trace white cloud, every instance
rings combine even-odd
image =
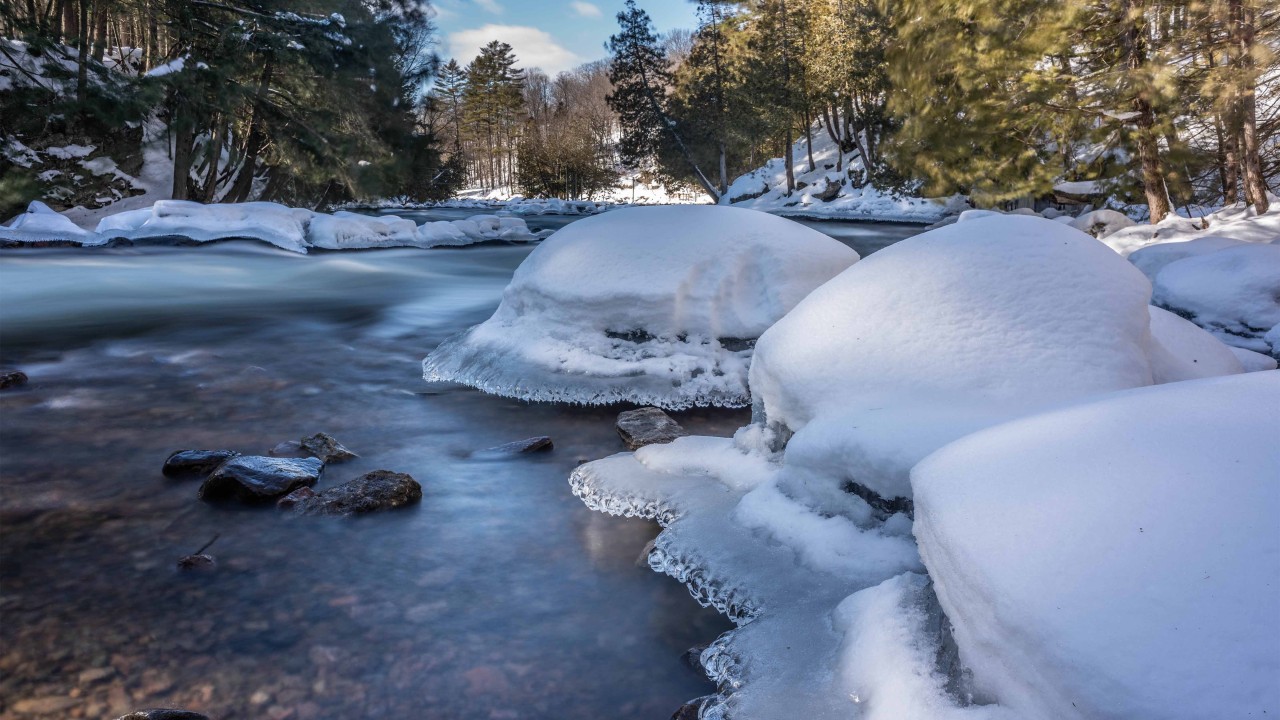
[[[502,14],[504,8],[495,0],[473,0],[478,6],[487,12],[493,14]]]
[[[526,68],[537,67],[551,75],[570,69],[584,62],[581,57],[557,43],[549,33],[533,27],[492,24],[487,24],[482,27],[455,32],[448,35],[447,40],[449,54],[461,64],[469,63],[478,54],[481,47],[494,39],[512,45],[518,60],[518,67]]]
[[[570,6],[577,15],[584,17],[601,17],[603,12],[595,5],[588,2],[584,2],[580,0],[576,0],[570,2]]]

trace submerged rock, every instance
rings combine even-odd
[[[224,463],[206,479],[199,491],[200,499],[208,501],[213,500],[236,499],[247,502],[269,501],[287,494],[300,487],[314,485],[323,469],[325,463],[315,458],[276,458],[260,456],[237,456]]]
[[[204,476],[210,474],[227,461],[240,455],[237,451],[225,450],[183,450],[172,453],[166,460],[163,466],[162,471],[165,476],[173,478],[198,475]]]
[[[402,507],[420,501],[422,494],[421,485],[409,475],[385,470],[377,470],[340,485],[309,496],[304,492],[291,494],[286,500],[290,501],[289,508],[300,515],[352,515]]]
[[[194,554],[181,557],[177,564],[179,569],[186,570],[213,570],[216,566],[216,560],[212,555],[204,554]]]
[[[28,381],[28,376],[24,373],[18,370],[12,369],[0,369],[0,389],[6,389],[26,384]]]
[[[616,422],[616,429],[624,442],[630,450],[636,450],[647,445],[667,443],[687,434],[677,422],[661,409],[654,407],[646,407],[620,413]]]
[[[328,464],[346,462],[359,456],[347,449],[333,437],[322,432],[302,439],[300,443],[301,448]]]
[[[285,496],[279,499],[276,504],[277,508],[286,510],[294,508],[298,504],[316,496],[317,495],[312,488],[304,486],[297,489]]]
[[[548,451],[554,448],[554,444],[550,436],[538,436],[503,444],[484,451],[486,453],[505,453],[509,454],[530,453]]]
[[[309,455],[302,447],[301,441],[295,440],[287,440],[279,443],[267,452],[268,454],[275,457],[308,457]]]

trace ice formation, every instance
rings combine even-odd
[[[700,206],[674,206],[658,208],[625,208],[579,221],[557,232],[531,253],[516,271],[497,311],[489,320],[445,342],[423,362],[426,380],[461,382],[495,394],[527,399],[596,404],[632,402],[676,409],[703,405],[740,406],[748,403],[747,370],[755,339],[810,292],[859,259],[855,252],[835,240],[792,221],[746,209]]]
[[[651,517],[666,526],[649,555],[650,566],[685,583],[698,601],[724,611],[741,625],[706,649],[700,660],[720,689],[701,717],[906,718],[1017,718],[968,685],[952,644],[911,535],[914,502],[909,469],[941,446],[984,428],[1092,396],[1215,372],[1240,373],[1234,354],[1195,326],[1149,305],[1150,285],[1137,268],[1080,231],[1042,218],[996,215],[975,217],[902,241],[861,261],[808,296],[760,338],[751,368],[754,422],[729,439],[690,437],[585,464],[572,473],[571,488],[591,508],[615,514]]]
[[[1263,716],[1280,705],[1280,648],[1275,631],[1275,579],[1280,573],[1280,537],[1275,524],[1280,512],[1280,446],[1274,434],[1280,423],[1280,372],[1265,372],[1181,383],[1123,393],[993,428],[956,442],[925,460],[912,473],[916,494],[915,534],[938,597],[953,626],[955,640],[976,687],[1028,720],[1104,718],[1238,718]],[[1222,498],[1221,507],[1206,506],[1206,498]]]
[[[419,226],[410,220],[394,216],[372,216],[343,211],[328,214],[266,202],[227,204],[206,204],[188,201],[160,200],[149,206],[121,211],[101,217],[94,232],[78,228],[69,218],[36,201],[8,227],[0,227],[0,239],[14,243],[60,241],[86,245],[102,245],[121,240],[138,243],[168,241],[206,242],[233,239],[259,240],[293,252],[305,253],[310,249],[339,250],[368,248],[459,246],[490,241],[527,242],[540,238],[529,230],[523,219],[482,213],[463,220],[429,222]]]
[[[19,215],[7,226],[0,226],[0,242],[27,243],[66,242],[82,244],[96,244],[94,235],[80,228],[68,219],[39,201],[32,201],[25,212]]]

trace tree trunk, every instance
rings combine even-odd
[[[1144,90],[1139,87],[1132,99],[1132,106],[1136,114],[1134,139],[1140,161],[1144,190],[1148,203],[1150,220],[1153,224],[1162,221],[1170,212],[1170,200],[1158,147],[1154,110]],[[1127,25],[1123,34],[1124,49],[1129,70],[1136,73],[1146,63],[1146,19],[1145,6],[1137,7],[1144,0],[1126,0],[1125,4]]]
[[[189,177],[193,159],[193,148],[195,137],[194,123],[175,113],[174,126],[173,182],[171,192],[171,197],[176,200],[187,200],[190,196],[189,192],[190,182]]]
[[[785,132],[783,154],[787,188],[787,194],[790,195],[795,189],[794,165],[793,152],[793,129],[790,123],[788,123]]]
[[[816,167],[813,155],[812,118],[808,107],[806,106],[803,115],[805,127],[806,144],[807,150],[808,171],[811,173],[815,171]]]
[[[221,150],[223,143],[226,124],[222,119],[214,117],[214,133],[211,141],[208,146],[209,150],[203,190],[203,202],[208,203],[215,201],[219,174],[219,164],[221,157]]]
[[[727,155],[726,143],[722,140],[718,143],[719,149],[719,193],[723,196],[727,191],[728,186]]]
[[[252,117],[245,149],[245,158],[239,173],[226,197],[229,202],[243,202],[250,196],[258,156],[265,145],[265,137],[262,129],[265,101],[272,77],[273,67],[273,60],[268,56],[256,91]]]
[[[67,44],[77,42],[80,34],[79,25],[77,19],[77,0],[62,0],[61,8],[62,10],[62,32],[63,42]]]
[[[1234,56],[1239,64],[1240,80],[1242,88],[1238,106],[1240,115],[1241,143],[1240,148],[1246,200],[1253,204],[1258,215],[1267,212],[1269,203],[1265,181],[1262,171],[1256,121],[1256,94],[1257,74],[1252,53],[1255,39],[1254,16],[1252,9],[1243,7],[1242,0],[1230,0],[1235,7],[1236,27],[1236,52]]]
[[[103,61],[107,42],[107,25],[108,15],[104,0],[98,0],[95,4],[95,25],[93,55],[94,60],[100,63]]]

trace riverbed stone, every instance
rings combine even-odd
[[[354,515],[402,507],[420,501],[422,496],[422,486],[409,475],[386,470],[378,470],[366,474],[345,483],[318,493],[311,497],[299,496],[291,507],[293,512],[303,515]]]
[[[199,492],[200,499],[207,501],[234,499],[246,502],[264,502],[277,499],[300,487],[314,486],[324,467],[324,462],[316,458],[277,458],[262,456],[238,456],[225,462],[203,482]]]
[[[228,460],[237,457],[240,453],[229,450],[182,450],[173,453],[167,458],[161,470],[166,477],[175,478],[197,476],[207,476]]]
[[[216,559],[211,555],[201,553],[185,556],[179,559],[177,564],[180,570],[212,570],[216,568]]]
[[[19,386],[24,385],[28,382],[28,376],[21,371],[14,369],[0,369],[0,389],[6,389]]]
[[[539,436],[511,442],[488,449],[484,453],[497,453],[510,454],[531,453],[548,451],[554,448],[553,440],[548,436]]]
[[[328,464],[345,462],[358,457],[358,455],[350,451],[334,438],[326,433],[320,432],[305,438],[300,441],[301,448]]]
[[[668,443],[680,437],[686,436],[687,432],[672,418],[668,414],[656,407],[645,407],[620,413],[616,422],[616,429],[624,442],[630,450],[636,450],[647,445]]]

